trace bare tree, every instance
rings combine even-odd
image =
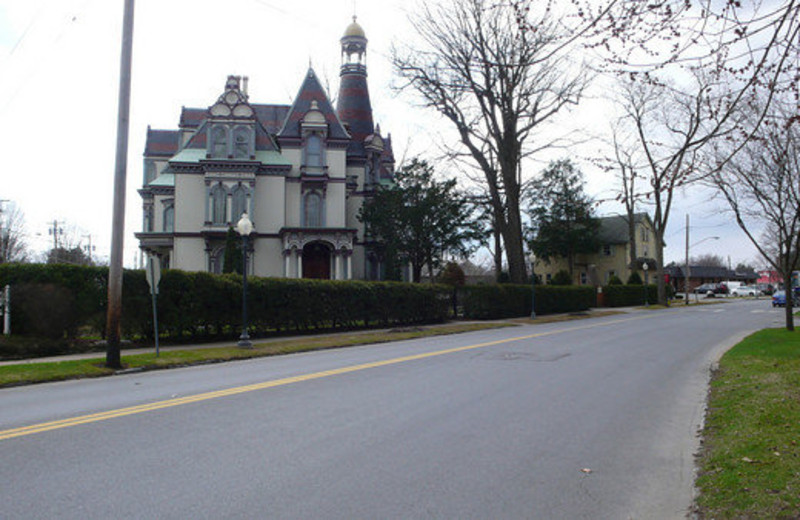
[[[459,136],[460,146],[453,152],[467,154],[484,175],[496,227],[503,239],[511,281],[522,284],[526,279],[520,206],[522,178],[521,160],[553,145],[558,140],[542,134],[541,129],[564,109],[578,102],[588,82],[587,70],[580,64],[571,61],[565,49],[576,35],[564,27],[548,8],[535,15],[531,10],[532,0],[510,3],[497,3],[486,0],[456,0],[433,5],[426,3],[411,21],[422,42],[417,48],[394,49],[392,61],[397,73],[404,82],[397,88],[414,91],[421,99],[423,105],[436,111],[452,124]],[[522,16],[531,27],[519,23]]]
[[[717,148],[718,163],[726,164],[724,168],[718,169],[711,180],[728,203],[740,227],[766,261],[781,274],[786,284],[786,330],[794,330],[791,279],[792,270],[800,263],[800,121],[797,108],[797,99],[792,96],[782,96],[780,100],[774,101],[765,114],[759,106],[751,107],[751,118],[763,118],[763,122],[754,135],[741,146],[735,138]],[[759,236],[772,236],[774,241],[762,241]],[[731,148],[741,149],[731,160]],[[769,232],[763,235],[759,231],[765,229]]]
[[[622,93],[619,103],[625,114],[624,118],[636,136],[636,143],[645,162],[643,174],[648,183],[647,190],[636,195],[639,201],[652,206],[652,219],[656,241],[655,250],[659,302],[666,303],[666,293],[663,272],[663,254],[664,240],[676,189],[699,179],[701,151],[716,140],[730,134],[738,125],[733,104],[726,94],[718,95],[720,82],[706,75],[702,70],[694,69],[691,77],[680,86],[657,81],[653,76],[633,74],[621,82]]]
[[[21,210],[15,204],[10,204],[4,207],[0,206],[0,263],[15,263],[27,261],[28,257],[27,245],[24,240],[24,216]]]
[[[726,264],[724,259],[720,256],[715,254],[705,254],[690,258],[689,265],[695,266],[716,267],[720,267],[724,268]]]

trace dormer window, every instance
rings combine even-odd
[[[312,133],[306,138],[306,165],[312,167],[322,167],[322,140],[318,134]]]
[[[234,158],[245,159],[251,157],[251,149],[250,145],[251,139],[251,132],[249,128],[243,127],[237,127],[234,133]]]
[[[224,158],[228,156],[227,137],[227,132],[225,127],[221,126],[216,126],[212,129],[209,149],[212,158]]]

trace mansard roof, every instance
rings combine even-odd
[[[288,105],[264,104],[250,104],[255,111],[257,119],[269,134],[277,134],[281,128],[291,107]],[[182,107],[179,126],[186,129],[197,129],[208,117],[208,113],[207,109]]]
[[[179,145],[179,131],[175,130],[153,130],[148,125],[146,140],[144,155],[147,157],[163,157],[167,158],[172,156],[178,151]]]
[[[330,101],[312,68],[309,68],[308,72],[291,108],[288,113],[281,129],[278,134],[278,138],[297,138],[301,137],[300,123],[308,112],[312,109],[312,102],[316,100],[316,108],[323,116],[328,127],[328,139],[349,139],[350,137],[333,108]]]

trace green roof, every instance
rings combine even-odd
[[[291,166],[291,162],[278,151],[270,150],[257,151],[255,155],[255,160],[266,165]],[[185,148],[169,160],[170,162],[197,163],[206,159],[206,149],[191,149]]]
[[[148,186],[161,186],[174,187],[175,183],[174,174],[170,173],[163,173],[160,175],[149,183],[148,182]]]

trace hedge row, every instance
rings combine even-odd
[[[328,281],[250,278],[248,282],[248,299],[249,329],[252,335],[262,335],[273,331],[352,328],[378,325],[387,326],[442,321],[448,318],[451,295],[449,287],[389,282]],[[12,284],[12,332],[54,338],[75,337],[81,327],[87,327],[104,334],[107,297],[107,268],[33,264],[14,265],[0,265],[0,286]],[[240,332],[242,312],[241,296],[242,292],[241,277],[237,275],[217,275],[168,270],[162,274],[158,299],[159,332],[168,339],[179,341],[189,335],[192,339],[236,336]],[[151,298],[143,271],[125,270],[123,274],[123,336],[153,337]]]
[[[513,317],[530,316],[532,299],[531,285],[517,285],[504,284],[500,285],[488,285],[464,286],[459,288],[457,298],[460,310],[459,314],[468,319],[499,319]],[[594,287],[581,286],[566,286],[536,285],[535,290],[535,305],[536,315],[580,311],[586,310],[595,305],[596,300]]]
[[[644,290],[644,285],[609,285],[603,287],[603,299],[606,306],[611,307],[616,307],[642,305],[645,303]],[[650,303],[658,303],[657,285],[647,285],[647,301]]]

